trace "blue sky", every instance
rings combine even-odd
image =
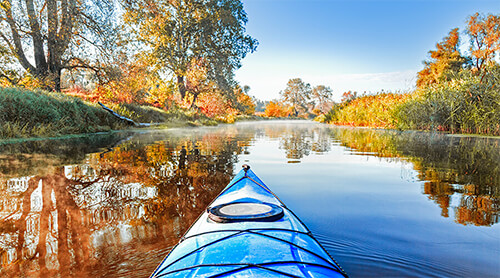
[[[376,92],[381,90],[390,91],[409,90],[414,88],[416,73],[423,68],[422,61],[426,59],[428,51],[435,48],[435,44],[444,38],[452,28],[458,27],[464,32],[466,18],[476,12],[498,14],[500,10],[499,0],[303,0],[242,0],[248,16],[247,33],[259,41],[259,46],[256,52],[248,55],[242,62],[243,66],[236,72],[236,79],[242,85],[249,85],[251,89],[250,94],[264,100],[279,98],[279,92],[285,88],[288,79],[298,77],[313,85],[328,85],[334,90],[334,98],[338,100],[343,92],[349,90]],[[466,42],[466,36],[462,34],[462,40]]]

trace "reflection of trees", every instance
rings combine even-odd
[[[287,132],[280,135],[280,148],[285,149],[286,153],[286,157],[289,159],[295,159],[299,160],[305,156],[309,155],[311,151],[318,153],[324,153],[329,151],[331,146],[331,142],[325,133],[326,133],[325,129],[320,127],[311,129],[312,128],[303,128],[291,129]]]
[[[311,151],[321,154],[329,151],[331,147],[331,140],[327,134],[328,129],[323,126],[319,125],[311,127],[311,124],[304,125],[299,123],[291,126],[270,126],[265,128],[265,134],[271,138],[277,138],[280,142],[280,148],[286,150],[286,158],[298,161],[305,156],[309,155]]]
[[[414,164],[414,169],[418,171],[418,179],[425,181],[423,193],[440,206],[442,210],[442,216],[449,217],[452,198],[459,198],[458,203],[453,209],[455,214],[455,221],[462,224],[487,225],[498,223],[500,211],[500,140],[495,138],[464,137],[450,136],[443,134],[416,132],[404,132],[343,128],[332,129],[332,137],[342,140],[342,144],[364,154],[371,154],[376,156],[392,158],[407,157]]]
[[[102,148],[113,146],[131,134],[123,131],[119,133],[111,133],[66,139],[54,140],[27,141],[15,144],[4,144],[0,143],[0,177],[17,177],[25,175],[32,175],[40,173],[45,173],[47,166],[61,166],[67,164],[77,163],[84,159],[86,154],[99,151]]]
[[[0,178],[0,275],[15,276],[118,276],[129,271],[136,276],[148,276],[163,257],[168,247],[174,245],[180,236],[229,181],[233,174],[233,166],[236,162],[237,156],[248,143],[235,138],[233,133],[212,134],[195,134],[169,137],[163,134],[161,142],[153,138],[153,143],[145,145],[132,139],[106,152],[77,157],[72,160],[51,155],[38,154],[48,170],[42,174],[39,168],[32,173],[4,164],[9,174],[7,178]],[[72,161],[73,165],[59,166],[62,161]]]

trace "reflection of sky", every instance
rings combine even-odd
[[[500,252],[500,224],[485,228],[461,225],[454,222],[454,207],[458,207],[462,194],[452,194],[448,218],[441,217],[441,208],[423,193],[424,181],[420,181],[410,162],[396,158],[381,158],[370,154],[364,155],[354,150],[341,146],[330,138],[331,148],[326,154],[312,152],[300,159],[300,164],[287,164],[286,151],[280,148],[279,139],[272,139],[261,135],[249,148],[249,154],[239,155],[239,162],[249,164],[257,175],[317,234],[324,245],[348,272],[354,276],[369,276],[375,274],[379,276],[447,276],[490,275],[498,273],[498,252]]]

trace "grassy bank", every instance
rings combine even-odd
[[[363,96],[338,104],[331,109],[328,113],[317,118],[317,121],[340,125],[363,126],[385,128],[396,128],[402,130],[424,130],[443,131],[455,133],[478,134],[500,136],[500,66],[490,67],[486,75],[480,75],[470,70],[464,70],[449,80],[418,89],[410,94],[384,93],[375,95]]]
[[[123,128],[124,124],[102,109],[94,104],[85,102],[77,98],[58,93],[51,93],[43,91],[33,91],[11,88],[0,88],[0,138],[15,138],[38,137],[56,136],[66,134],[90,133]]]
[[[79,98],[70,96],[60,93],[53,93],[39,90],[35,91],[13,88],[0,88],[0,139],[12,138],[49,137],[73,134],[92,133],[127,128],[127,124],[113,116],[95,103],[84,101]],[[217,121],[192,111],[177,110],[165,111],[154,107],[129,104],[111,104],[108,106],[118,113],[141,123],[160,123],[166,126],[180,126],[215,125]]]
[[[109,104],[109,107],[119,114],[131,119],[138,123],[159,123],[163,126],[171,127],[172,126],[205,126],[216,125],[221,122],[210,118],[203,114],[195,110],[187,110],[179,109],[174,107],[167,111],[154,107],[145,105],[129,104],[123,103],[125,104]]]

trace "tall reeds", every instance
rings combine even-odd
[[[486,75],[481,76],[469,70],[464,70],[457,76],[449,81],[439,83],[416,91],[412,99],[408,101],[399,107],[395,115],[398,121],[398,128],[403,129],[436,130],[463,133],[488,134],[493,135],[500,135],[500,68],[494,67],[489,70]]]
[[[391,93],[380,93],[375,95],[367,95],[356,98],[348,102],[334,106],[330,112],[325,115],[324,120],[326,122],[339,125],[364,126],[370,127],[393,128],[397,125],[394,115],[395,109],[409,98],[409,94]]]

